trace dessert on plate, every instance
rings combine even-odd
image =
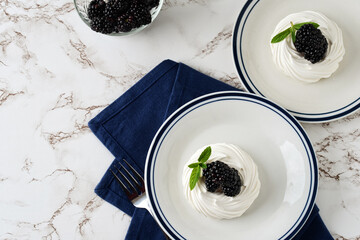
[[[321,79],[330,77],[338,68],[339,64],[342,60],[345,53],[343,41],[342,32],[336,23],[320,13],[312,11],[305,11],[297,13],[291,14],[281,20],[277,25],[272,35],[270,46],[274,62],[281,71],[294,79],[306,82],[316,82]]]
[[[229,219],[241,216],[251,205],[257,197],[259,193],[261,184],[258,175],[258,170],[256,165],[250,155],[236,145],[223,143],[217,143],[197,150],[190,158],[184,167],[182,181],[184,188],[185,197],[196,210],[206,216],[219,219]]]

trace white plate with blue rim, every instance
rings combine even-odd
[[[285,2],[281,0],[248,0],[242,9],[235,24],[233,34],[233,56],[238,75],[247,91],[266,97],[285,108],[301,122],[326,122],[341,118],[353,113],[360,108],[360,44],[360,32],[353,29],[360,29],[360,1],[354,0],[341,1],[335,0],[290,0]],[[292,79],[281,72],[273,62],[269,43],[274,30],[279,21],[288,15],[307,10],[321,12],[336,23],[342,31],[346,53],[336,72],[332,74],[330,78],[323,79],[315,83],[306,83]]]
[[[148,152],[145,169],[145,183],[151,209],[154,217],[164,231],[173,239],[228,239],[250,239],[254,240],[273,239],[291,239],[303,226],[310,214],[315,203],[318,181],[317,161],[311,144],[305,132],[296,119],[283,108],[265,98],[252,94],[239,91],[227,91],[205,95],[189,102],[172,114],[161,126],[153,140]],[[190,187],[182,185],[182,175],[185,164],[193,153],[201,147],[220,142],[236,144],[250,154],[258,166],[261,189],[258,197],[247,211],[240,217],[228,220],[220,220],[207,217],[196,211],[184,196],[184,187]]]

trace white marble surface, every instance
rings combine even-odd
[[[86,125],[88,121],[135,83],[146,73],[166,57],[183,62],[205,73],[237,87],[241,86],[233,64],[231,48],[232,26],[244,2],[236,0],[166,0],[162,10],[153,25],[136,35],[128,37],[108,37],[93,32],[82,23],[70,0],[0,0],[0,185],[0,239],[124,239],[130,218],[95,195],[93,189],[112,160],[112,156],[94,136]],[[321,215],[335,239],[360,240],[360,112],[346,118],[327,124],[303,124],[315,147],[319,162],[320,180],[317,202],[321,210]]]

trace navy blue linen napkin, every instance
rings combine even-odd
[[[115,159],[109,168],[125,159],[141,173],[143,173],[148,149],[152,140],[158,129],[167,117],[182,105],[195,98],[213,92],[231,90],[239,90],[203,74],[181,63],[177,63],[167,59],[161,63],[139,81],[109,106],[88,123],[93,132],[115,157]],[[137,239],[141,240],[146,239],[163,240],[165,238],[161,230],[150,214],[144,209],[136,209],[127,198],[118,184],[115,180],[110,171],[107,171],[95,189],[95,193],[105,200],[123,211],[132,217],[126,238],[130,240]],[[317,207],[315,206],[306,224],[294,239],[299,240],[328,240],[333,239],[319,216]]]

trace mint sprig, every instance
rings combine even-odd
[[[306,24],[311,24],[316,28],[320,27],[319,26],[319,24],[312,22],[302,22],[304,23],[293,24],[291,21],[291,27],[290,27],[279,33],[272,38],[271,43],[276,43],[280,42],[286,38],[289,34],[291,34],[293,42],[295,42],[296,38],[295,32],[300,29],[300,27]]]
[[[190,176],[189,187],[190,185],[190,190],[192,190],[195,188],[196,184],[200,178],[201,168],[206,169],[207,167],[207,165],[205,163],[209,158],[211,154],[211,148],[210,146],[206,148],[205,148],[198,158],[198,162],[194,163],[188,165],[188,167],[193,169]]]

